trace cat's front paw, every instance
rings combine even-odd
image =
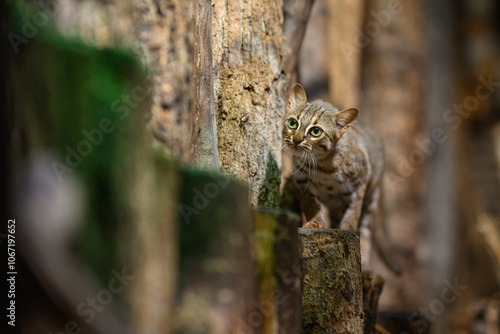
[[[323,222],[310,221],[303,225],[303,228],[324,228],[325,226]]]

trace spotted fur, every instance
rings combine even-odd
[[[353,108],[341,111],[323,101],[308,103],[305,92],[301,85],[295,84],[291,88],[283,129],[283,144],[290,149],[293,157],[293,177],[300,198],[301,208],[306,220],[304,228],[325,228],[325,218],[321,208],[321,203],[328,208],[331,227],[347,230],[359,229],[368,248],[361,253],[370,252],[372,224],[383,229],[382,214],[382,196],[381,183],[385,164],[383,143],[373,132],[360,126],[356,122],[359,112]],[[398,271],[395,264],[388,264],[394,272]],[[361,255],[367,260],[368,254]],[[384,255],[392,258],[391,254]]]

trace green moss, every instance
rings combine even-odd
[[[280,193],[279,193],[281,173],[279,168],[274,158],[270,152],[268,156],[268,161],[266,166],[266,170],[265,179],[259,191],[258,202],[258,206],[263,208],[267,208],[276,209],[279,207]]]
[[[76,253],[105,280],[109,279],[109,271],[128,262],[124,249],[123,230],[129,223],[130,213],[127,184],[134,158],[130,148],[136,139],[137,131],[133,128],[146,126],[137,122],[146,112],[146,98],[133,108],[121,101],[123,94],[129,95],[134,87],[142,87],[143,71],[131,52],[121,50],[99,49],[86,45],[79,40],[64,38],[48,25],[44,27],[26,44],[22,44],[18,53],[12,57],[11,79],[13,83],[14,107],[22,124],[26,139],[25,146],[31,151],[37,150],[55,152],[58,157],[55,161],[72,169],[72,173],[60,172],[62,183],[70,174],[78,176],[85,188],[87,208],[83,227],[75,244]],[[22,36],[23,18],[32,16],[15,0],[12,12],[13,25],[11,31]],[[77,152],[81,162],[71,165],[67,159],[70,150]],[[103,122],[109,125],[103,128]]]

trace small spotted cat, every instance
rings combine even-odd
[[[374,133],[361,127],[355,123],[359,113],[357,109],[352,108],[340,111],[325,101],[307,102],[306,94],[301,84],[295,84],[291,87],[283,130],[283,143],[292,152],[294,169],[293,178],[297,188],[302,211],[305,217],[304,228],[325,228],[325,218],[321,208],[321,203],[328,209],[331,227],[346,230],[360,229],[362,241],[362,264],[366,267],[369,256],[373,231],[374,240],[383,260],[393,272],[399,273],[400,269],[393,257],[382,218],[382,193],[381,184],[385,162],[383,143]]]

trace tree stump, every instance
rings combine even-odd
[[[360,241],[359,232],[328,229],[307,229],[301,228],[298,233],[303,245],[303,295],[302,299],[303,307],[303,333],[363,333],[363,310]]]

